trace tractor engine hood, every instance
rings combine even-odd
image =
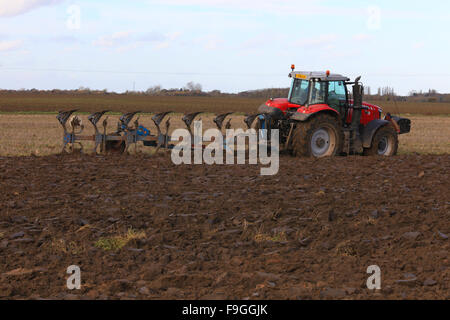
[[[271,115],[273,119],[284,119],[286,112],[290,110],[292,108],[297,109],[302,106],[299,105],[290,103],[287,98],[278,98],[274,99],[270,99],[268,100],[258,108],[258,112],[262,114],[269,114]]]
[[[286,112],[287,109],[289,104],[290,104],[287,98],[278,98],[274,99],[270,99],[266,101],[265,105],[269,107],[280,109],[281,111]]]
[[[268,100],[263,104],[259,107],[261,113],[268,113],[277,112],[272,109],[277,109],[283,113],[283,114],[287,112],[289,109],[294,108],[296,109],[302,106],[295,104],[289,102],[287,98],[278,98],[274,99],[270,99]]]

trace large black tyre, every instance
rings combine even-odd
[[[319,114],[305,122],[298,122],[293,133],[292,142],[292,152],[294,156],[301,157],[311,157],[320,158],[338,155],[342,150],[344,138],[343,131],[341,130],[339,121],[333,116],[326,114]]]
[[[393,156],[397,154],[398,146],[398,134],[392,126],[388,125],[387,126],[381,127],[375,134],[373,138],[371,148],[364,148],[364,155],[369,156]]]

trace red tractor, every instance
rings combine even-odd
[[[314,157],[318,158],[344,154],[358,154],[392,156],[397,153],[398,145],[398,135],[410,132],[411,123],[409,119],[394,117],[388,114],[382,119],[382,109],[378,106],[363,102],[363,87],[359,77],[352,82],[346,77],[328,72],[297,72],[292,64],[292,71],[289,75],[292,80],[288,98],[269,99],[266,103],[259,107],[256,129],[279,129],[280,139],[280,145],[297,156]],[[352,86],[352,100],[347,89],[348,85]]]

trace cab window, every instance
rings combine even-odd
[[[325,99],[326,87],[327,83],[325,82],[313,82],[313,86],[311,92],[311,96],[309,104],[311,105],[318,104],[323,104],[325,103]]]
[[[290,90],[289,99],[291,103],[301,105],[305,105],[307,101],[308,95],[309,82],[305,80],[294,79]]]
[[[331,81],[329,82],[328,93],[328,105],[333,108],[337,108],[343,103],[345,103],[346,99],[346,90],[343,81]]]

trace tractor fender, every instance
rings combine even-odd
[[[380,128],[390,124],[390,122],[386,120],[377,119],[368,123],[364,128],[362,134],[363,147],[365,148],[369,148],[371,147],[373,138],[375,134],[378,130]]]
[[[267,106],[266,104],[262,104],[258,109],[258,113],[261,114],[267,114],[269,115],[271,119],[277,120],[281,120],[285,119],[284,113],[278,108],[274,107]]]
[[[291,115],[289,119],[294,120],[302,122],[306,121],[312,117],[313,116],[315,116],[319,114],[328,114],[334,117],[338,120],[339,120],[339,113],[335,110],[331,108],[327,107],[328,108],[321,108],[319,111],[308,113],[297,112]]]
[[[312,113],[301,113],[297,112],[291,116],[290,119],[302,122],[306,121],[314,114]]]

